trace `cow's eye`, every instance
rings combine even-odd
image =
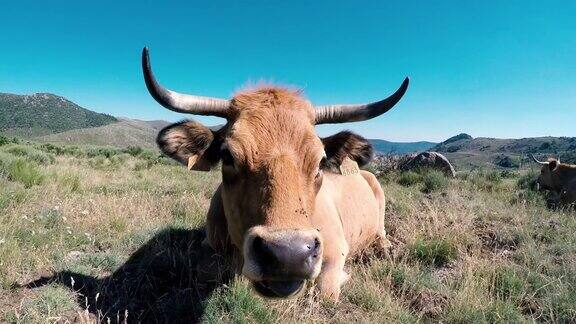
[[[316,176],[314,177],[319,178],[322,176],[322,170],[326,167],[327,163],[327,159],[324,157],[323,157],[319,164]]]
[[[228,149],[222,149],[221,153],[221,157],[223,165],[230,166],[234,165],[234,161],[233,157]]]

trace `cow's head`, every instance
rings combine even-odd
[[[366,120],[385,113],[399,101],[407,89],[408,79],[404,81],[399,89],[388,98],[378,102],[360,105],[338,105],[314,107],[296,91],[273,87],[262,87],[238,93],[230,100],[217,99],[176,93],[159,85],[152,74],[146,47],[142,59],[145,81],[151,95],[163,106],[176,112],[223,117],[227,119],[226,125],[215,131],[197,122],[185,121],[168,126],[159,133],[157,143],[164,153],[195,170],[209,170],[222,161],[222,178],[221,195],[230,239],[243,255],[243,274],[253,282],[257,291],[268,297],[286,297],[297,293],[302,287],[305,280],[315,278],[320,273],[324,243],[321,232],[312,225],[311,218],[314,214],[315,198],[322,184],[323,172],[339,166],[345,157],[353,158],[361,166],[369,162],[373,153],[371,145],[364,138],[346,131],[321,140],[316,133],[314,125]]]
[[[535,156],[531,154],[531,156],[534,161],[542,166],[540,174],[536,181],[536,185],[538,190],[550,190],[555,191],[559,190],[558,186],[559,182],[557,172],[560,168],[561,164],[559,159],[550,158],[546,161],[541,161],[537,160]]]

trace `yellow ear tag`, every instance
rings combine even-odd
[[[198,155],[193,155],[189,157],[188,162],[188,170],[191,170],[194,166],[196,163],[198,159]]]
[[[342,162],[339,168],[342,175],[351,175],[359,173],[360,170],[358,165],[357,162],[351,159],[347,156]]]

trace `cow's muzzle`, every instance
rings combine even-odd
[[[323,249],[321,238],[317,230],[276,230],[261,226],[257,226],[248,231],[244,241],[243,253],[244,257],[243,274],[253,282],[255,290],[264,296],[271,297],[283,298],[295,295],[301,290],[306,280],[316,278],[320,272]]]

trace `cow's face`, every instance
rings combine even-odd
[[[542,165],[540,174],[537,180],[538,189],[543,190],[556,190],[554,183],[555,173],[560,165],[560,163],[555,159],[547,159],[549,160]]]
[[[286,297],[297,293],[303,286],[305,280],[313,279],[321,272],[323,245],[322,233],[312,224],[316,196],[322,184],[323,172],[338,166],[345,156],[350,156],[362,165],[368,162],[372,155],[372,148],[366,140],[349,132],[344,132],[322,139],[317,136],[314,127],[313,107],[296,92],[272,88],[266,88],[251,92],[241,93],[232,100],[232,108],[236,117],[220,130],[212,131],[197,123],[190,121],[169,126],[160,133],[158,142],[163,152],[187,164],[191,156],[199,156],[195,162],[197,169],[208,169],[218,161],[222,161],[222,199],[230,238],[243,256],[243,274],[252,280],[257,291],[264,295],[272,297]]]

